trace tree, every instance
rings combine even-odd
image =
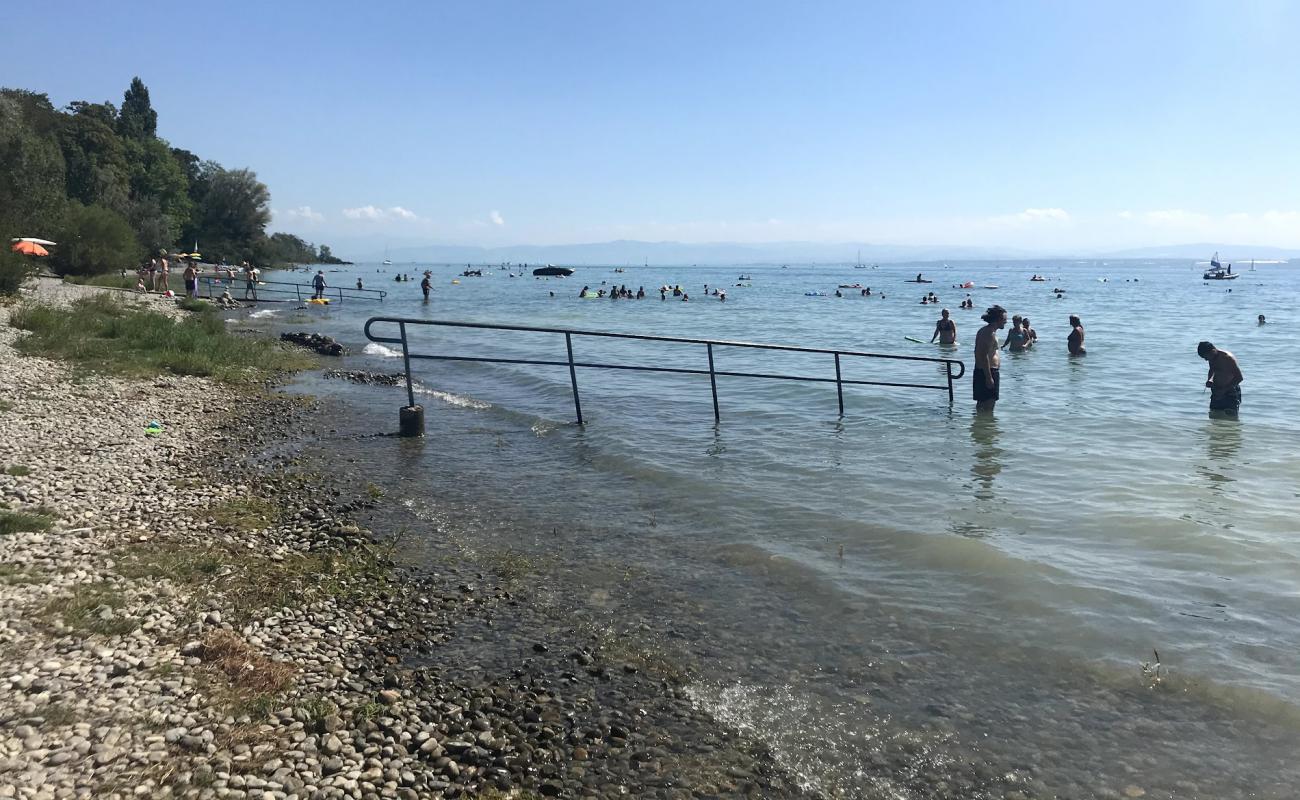
[[[121,110],[117,121],[119,134],[125,138],[144,141],[156,137],[157,113],[151,106],[148,90],[139,77],[135,77],[125,93]]]
[[[0,90],[0,233],[7,233],[6,240],[14,236],[45,236],[40,231],[47,230],[60,214],[65,203],[65,163],[55,138],[58,115],[45,96],[16,90]]]
[[[235,261],[252,258],[254,245],[264,236],[264,230],[270,219],[270,196],[266,186],[257,180],[256,174],[248,169],[228,170],[213,162],[205,162],[201,181],[207,185],[195,214],[194,238],[198,239],[205,255]]]
[[[59,143],[66,165],[66,193],[69,198],[87,205],[99,204],[122,213],[127,213],[130,198],[129,171],[126,152],[115,130],[116,112],[111,105],[77,102],[68,106],[72,113],[64,116],[58,132]]]
[[[69,205],[61,223],[55,233],[59,245],[51,251],[50,264],[60,274],[92,275],[135,266],[142,257],[143,252],[130,225],[119,213],[100,206],[87,206],[73,201]]]

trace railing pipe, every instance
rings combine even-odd
[[[577,422],[580,425],[584,424],[579,396],[575,365],[573,354],[572,339],[570,334],[566,331],[565,336],[568,365],[571,381],[572,394],[574,403]]]
[[[405,323],[400,323],[401,342],[405,376],[406,387],[408,395],[408,406],[413,407],[416,405],[413,393],[413,387],[410,366],[410,357]]]
[[[576,375],[577,367],[709,376],[715,423],[720,421],[720,409],[717,391],[717,376],[738,377],[825,383],[835,383],[840,416],[844,414],[843,386],[874,386],[947,390],[950,403],[955,401],[954,381],[965,375],[965,363],[957,359],[901,355],[736,341],[703,339],[502,324],[461,322],[390,317],[371,317],[364,325],[365,338],[377,343],[400,344],[402,351],[409,406],[415,408],[410,365],[412,359],[464,362],[553,366],[566,366],[569,371],[576,417],[579,424],[584,424]],[[476,329],[560,333],[565,336],[566,360],[504,358],[481,356],[436,355],[410,352],[407,325],[424,325]],[[573,353],[573,336],[650,341],[680,344],[705,344],[708,369],[600,363],[577,361]],[[804,375],[718,370],[714,357],[714,346],[802,353],[832,354],[836,373],[833,378]],[[935,363],[944,365],[946,382],[941,385],[895,381],[852,380],[843,377],[841,356]],[[398,337],[378,335],[372,331],[376,323],[397,324]]]
[[[712,342],[706,345],[707,350],[713,409],[716,424],[720,422],[720,415],[718,399],[715,368],[714,366],[713,347]]]
[[[841,371],[840,356],[839,352],[834,354],[835,377],[839,414],[840,418],[844,416],[843,385]]]

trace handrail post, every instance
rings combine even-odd
[[[843,418],[844,412],[844,405],[842,387],[840,353],[836,352],[834,356],[837,395],[839,411],[839,416]]]
[[[565,336],[568,364],[571,380],[571,385],[577,420],[577,424],[582,425],[583,421],[575,370],[571,337],[571,333],[566,331]]]
[[[295,284],[295,290],[296,296],[298,301],[301,302],[301,290],[299,284]]]
[[[715,420],[715,424],[720,423],[720,416],[717,392],[712,343],[706,343],[713,408]]]
[[[339,300],[340,304],[342,303],[344,299],[343,290],[340,286],[337,290],[339,295]]]
[[[399,434],[404,437],[416,437],[424,435],[424,409],[415,403],[412,383],[408,340],[405,322],[399,322],[399,326],[407,392],[408,396],[408,406],[399,410]]]
[[[945,375],[946,373],[949,401],[951,406],[954,402],[954,395],[953,376],[951,371],[952,363],[951,361],[945,361]]]

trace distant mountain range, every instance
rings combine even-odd
[[[387,257],[396,263],[510,263],[588,265],[635,265],[647,262],[658,265],[824,263],[842,264],[855,262],[860,251],[863,263],[884,263],[973,260],[1038,260],[1067,258],[1128,259],[1183,258],[1206,260],[1217,251],[1225,262],[1255,259],[1300,259],[1300,250],[1274,247],[1200,243],[1100,252],[1038,252],[996,247],[891,245],[849,242],[691,243],[620,240],[597,243],[556,245],[522,245],[486,247],[435,244],[392,248]],[[365,252],[368,244],[349,248],[358,261],[381,261],[383,252]]]

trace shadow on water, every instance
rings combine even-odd
[[[994,482],[1003,469],[1002,458],[1005,450],[998,445],[1000,433],[995,415],[991,412],[976,412],[972,418],[970,430],[971,439],[974,446],[971,473],[974,480],[975,498],[979,500],[991,500],[995,498]]]
[[[1212,415],[1203,428],[1202,437],[1205,448],[1205,460],[1197,464],[1197,473],[1204,478],[1206,487],[1216,496],[1222,497],[1237,479],[1234,475],[1240,467],[1239,455],[1243,440],[1242,428],[1235,417],[1216,417]]]

